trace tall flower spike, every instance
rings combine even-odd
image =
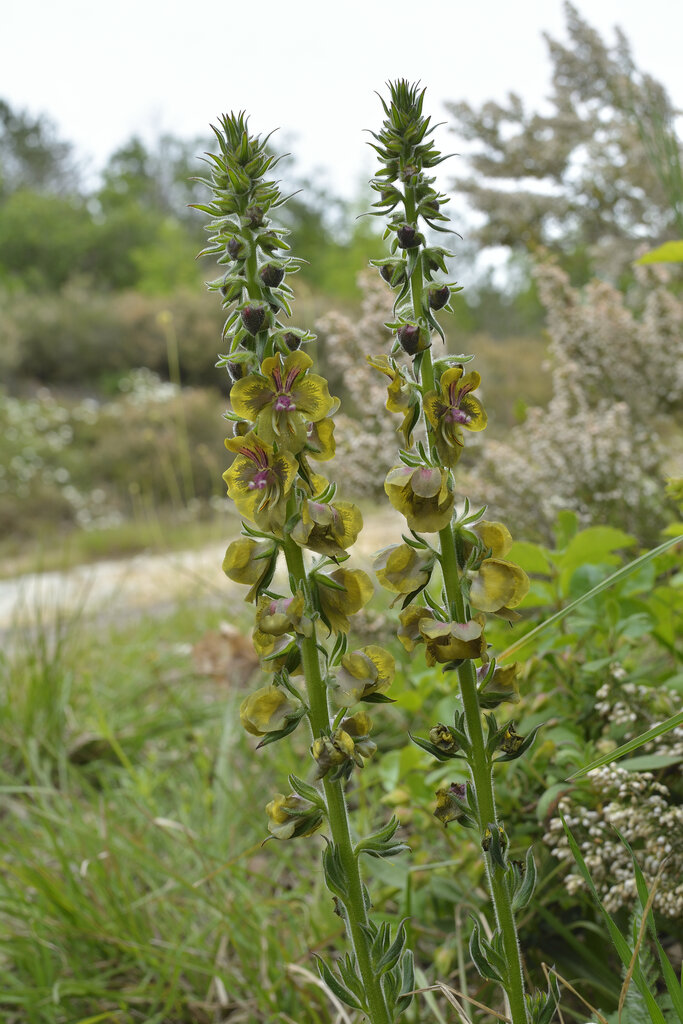
[[[372,1024],[391,1024],[410,1001],[414,982],[403,928],[391,940],[386,924],[380,933],[369,916],[369,904],[352,841],[343,784],[375,750],[368,717],[361,713],[336,721],[328,702],[339,693],[344,707],[359,700],[380,702],[393,674],[393,660],[379,648],[369,647],[346,657],[350,618],[372,597],[373,585],[364,571],[328,564],[343,558],[363,527],[361,513],[352,502],[333,500],[335,488],[313,471],[307,460],[326,461],[334,456],[333,415],[340,402],[329,395],[328,382],[314,371],[311,357],[299,349],[313,336],[288,324],[292,294],[286,279],[300,264],[286,252],[285,232],[272,226],[270,214],[282,201],[277,184],[265,178],[277,162],[263,140],[250,134],[245,116],[223,117],[215,130],[220,152],[210,155],[212,201],[201,208],[212,217],[210,246],[204,251],[216,255],[224,273],[209,286],[220,293],[226,314],[223,336],[227,349],[218,363],[228,371],[232,409],[225,416],[236,425],[225,445],[235,458],[224,476],[228,494],[245,520],[242,537],[227,548],[223,569],[232,580],[249,585],[248,600],[257,602],[253,644],[269,682],[243,699],[239,715],[246,732],[260,739],[259,747],[283,740],[307,719],[311,736],[311,756],[298,775],[290,776],[294,793],[277,795],[267,804],[268,832],[279,840],[304,838],[324,825],[330,830],[323,864],[329,888],[342,903],[352,951],[344,960],[354,974],[337,977],[325,963],[320,970],[333,991]],[[389,967],[377,972],[377,934],[387,938],[393,960]],[[398,824],[386,826],[386,845],[371,836],[374,850],[395,853],[404,847],[390,840]],[[286,563],[289,594],[272,592],[278,561]],[[324,556],[307,570],[304,548]]]
[[[463,369],[464,356],[432,363],[433,335],[446,339],[435,312],[450,311],[451,285],[436,276],[447,273],[447,259],[454,254],[426,242],[425,226],[443,232],[445,197],[436,192],[428,172],[443,159],[432,141],[433,127],[423,113],[424,90],[403,81],[390,84],[390,102],[382,101],[385,119],[372,144],[382,163],[371,186],[380,195],[373,212],[388,215],[385,236],[391,238],[392,257],[375,262],[383,278],[395,292],[394,321],[385,325],[395,332],[394,347],[413,357],[413,384],[403,387],[410,371],[400,374],[387,355],[374,356],[370,363],[390,378],[388,407],[403,412],[406,447],[421,411],[428,442],[400,455],[403,465],[392,467],[385,481],[386,494],[413,532],[438,533],[438,550],[430,545],[441,566],[444,589],[442,606],[430,592],[428,608],[421,604],[420,586],[427,570],[420,557],[398,547],[378,557],[377,568],[381,583],[403,594],[412,584],[401,613],[398,637],[409,653],[423,647],[427,664],[457,672],[463,709],[452,730],[441,727],[418,745],[439,758],[464,757],[470,772],[472,792],[461,783],[438,791],[436,815],[443,822],[458,821],[478,829],[495,911],[496,928],[490,948],[497,951],[495,967],[476,946],[475,963],[486,978],[502,978],[513,1024],[530,1024],[513,909],[505,880],[507,845],[497,838],[505,833],[498,821],[493,786],[493,756],[500,746],[497,731],[490,742],[484,736],[481,711],[515,697],[513,681],[487,670],[489,654],[485,637],[486,611],[512,618],[529,584],[523,571],[506,560],[508,532],[499,524],[482,523],[478,540],[475,516],[454,524],[455,488],[453,473],[464,447],[467,432],[484,430],[487,420],[482,404],[473,394],[481,383],[479,373]],[[501,735],[509,746],[517,741],[503,726]],[[409,408],[408,395],[415,400],[416,409]],[[483,679],[478,679],[476,661]]]

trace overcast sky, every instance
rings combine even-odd
[[[3,30],[0,36],[0,95],[14,107],[50,114],[63,138],[73,141],[93,172],[101,167],[113,150],[136,132],[151,141],[163,131],[190,138],[203,134],[220,113],[245,108],[257,133],[280,127],[281,144],[295,155],[300,173],[322,167],[321,177],[339,194],[356,195],[361,179],[371,175],[374,163],[361,129],[377,127],[382,117],[375,92],[390,78],[419,79],[428,89],[428,108],[440,121],[445,115],[441,101],[503,99],[511,88],[531,103],[540,103],[549,86],[549,67],[542,30],[564,39],[563,0],[379,0],[202,0],[194,4],[177,0],[0,0]],[[682,59],[683,3],[666,0],[577,0],[576,7],[612,43],[614,25],[619,23],[631,41],[637,64],[664,82],[677,105],[683,106]],[[440,146],[451,149],[456,140],[441,136]]]

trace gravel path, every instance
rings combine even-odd
[[[244,590],[227,579],[220,568],[228,538],[225,543],[215,544],[196,550],[157,555],[141,554],[129,559],[104,561],[63,571],[28,574],[0,582],[0,634],[52,623],[76,616],[89,619],[115,621],[174,606],[185,601],[237,600]],[[352,551],[355,564],[367,562],[373,553],[383,546],[398,541],[404,527],[402,518],[391,510],[366,517],[364,530]]]

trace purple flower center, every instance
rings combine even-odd
[[[461,409],[456,407],[452,407],[446,412],[445,417],[446,421],[451,423],[466,424],[471,421],[472,417]]]
[[[248,490],[264,490],[268,485],[269,470],[265,469],[257,472],[248,484]]]
[[[275,411],[289,411],[296,410],[296,405],[289,394],[278,394],[273,405]]]

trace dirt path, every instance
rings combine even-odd
[[[14,630],[46,625],[76,616],[92,619],[117,620],[176,605],[184,601],[233,600],[244,590],[225,578],[221,568],[226,543],[213,543],[201,549],[158,555],[138,555],[130,559],[103,561],[69,570],[27,574],[0,582],[0,635]],[[368,562],[373,552],[400,539],[403,520],[398,514],[383,510],[381,514],[366,516],[365,527],[352,551],[356,564]]]

